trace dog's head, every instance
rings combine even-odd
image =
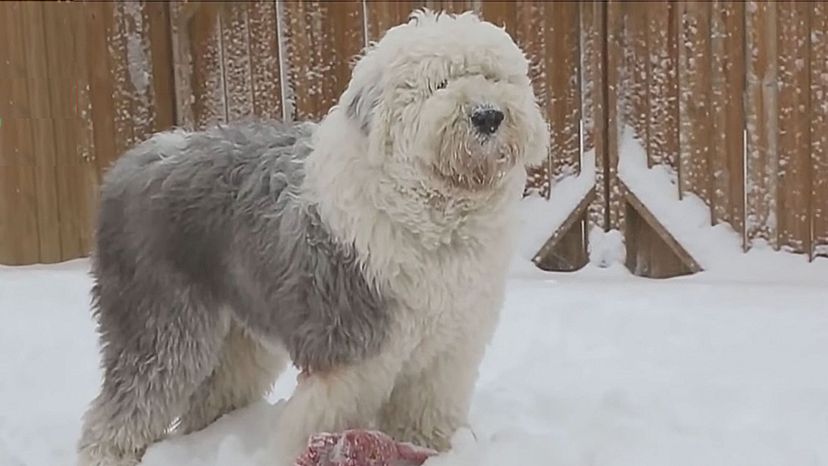
[[[369,154],[377,163],[386,164],[440,190],[475,192],[496,189],[510,172],[538,164],[546,157],[549,143],[548,127],[541,114],[528,75],[528,63],[523,53],[505,31],[469,13],[451,15],[422,10],[413,13],[408,23],[392,28],[362,56],[355,66],[351,82],[338,105],[368,141]]]

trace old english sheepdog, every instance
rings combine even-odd
[[[185,433],[200,430],[224,414],[263,397],[289,361],[307,373],[281,411],[273,449],[287,461],[299,454],[311,433],[358,427],[374,427],[400,440],[445,451],[454,432],[465,424],[479,364],[498,320],[512,248],[515,207],[523,192],[527,165],[539,164],[547,154],[549,134],[530,83],[525,55],[504,30],[471,14],[449,15],[420,10],[364,51],[338,104],[318,123],[245,122],[223,125],[197,132],[163,132],[129,150],[111,167],[103,183],[92,270],[94,307],[101,345],[103,388],[85,415],[79,446],[79,464],[101,466],[137,465],[146,448],[172,430]]]

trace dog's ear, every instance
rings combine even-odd
[[[369,134],[374,115],[380,96],[380,91],[376,82],[368,82],[356,87],[348,97],[345,104],[345,112],[348,118],[356,122],[364,134]]]

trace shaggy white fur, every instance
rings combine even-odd
[[[525,56],[505,31],[468,13],[456,16],[423,11],[415,13],[409,23],[390,29],[358,62],[347,90],[316,131],[313,151],[307,161],[303,196],[318,204],[322,219],[341,243],[354,244],[365,271],[394,297],[393,330],[383,353],[353,366],[304,379],[287,405],[282,418],[278,448],[288,457],[294,457],[312,432],[378,423],[381,429],[401,439],[445,449],[454,430],[464,425],[479,364],[495,326],[503,298],[505,275],[512,250],[515,206],[526,182],[525,166],[540,164],[548,152],[548,128],[534,99]],[[481,109],[495,109],[505,115],[499,130],[490,135],[482,134],[469,117]]]

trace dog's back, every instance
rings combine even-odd
[[[308,153],[312,126],[249,121],[209,129],[202,132],[186,133],[178,131],[162,133],[126,152],[113,166],[104,179],[96,241],[95,260],[96,273],[112,273],[106,270],[115,266],[118,272],[159,273],[168,268],[205,287],[205,291],[218,291],[224,284],[216,282],[219,270],[227,266],[223,258],[232,245],[233,229],[251,215],[274,210],[299,188],[304,175],[300,161]],[[146,265],[152,270],[142,270]]]

